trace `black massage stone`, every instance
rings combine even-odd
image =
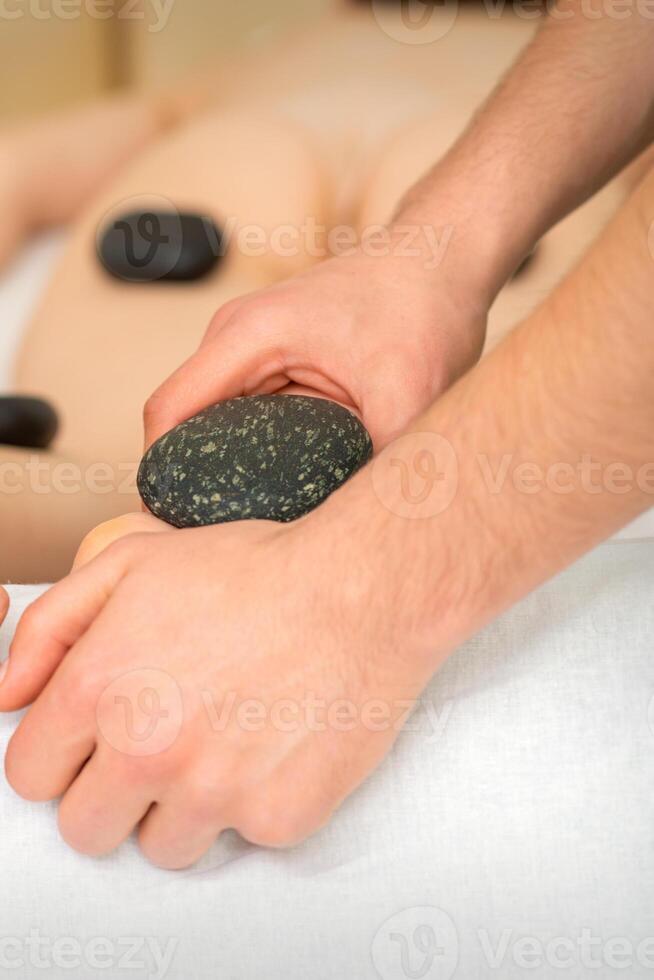
[[[114,220],[103,232],[98,245],[98,256],[105,269],[113,276],[121,280],[136,283],[167,281],[187,282],[201,279],[213,269],[223,254],[222,233],[211,219],[201,215],[189,213],[144,211],[126,214]]]
[[[7,396],[0,398],[0,444],[33,449],[47,449],[55,438],[58,428],[58,416],[50,404],[40,399],[28,397]]]
[[[239,398],[213,406],[164,435],[150,449],[141,463],[137,484],[145,505],[155,516],[178,528],[201,526],[258,518],[287,523],[313,510],[369,460],[373,448],[368,432],[354,415],[337,404],[322,399],[291,395],[264,395]]]

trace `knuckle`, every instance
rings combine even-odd
[[[245,301],[242,296],[229,301],[219,308],[210,320],[209,325],[205,334],[205,341],[214,338],[223,328],[227,323],[242,307]]]
[[[199,820],[213,818],[220,810],[227,791],[219,788],[217,780],[204,774],[190,773],[184,780],[184,795],[186,808]]]
[[[224,339],[226,343],[231,335],[235,335],[232,331],[238,331],[238,334],[241,338],[246,337],[251,340],[252,337],[258,335],[262,327],[263,320],[258,303],[252,300],[248,305],[239,312],[238,317],[233,319],[229,325],[229,331],[225,330]]]
[[[311,832],[311,826],[306,814],[298,807],[293,807],[287,802],[273,808],[268,804],[262,804],[255,806],[238,829],[245,838],[260,846],[283,849],[292,847],[302,842]]]
[[[70,654],[70,659],[63,662],[59,669],[58,678],[57,707],[62,716],[75,720],[76,725],[92,731],[96,728],[98,705],[108,682],[103,659],[99,652],[92,650],[84,650],[83,660],[74,653]]]
[[[240,311],[238,316],[239,330],[245,330],[249,333],[263,334],[275,329],[288,318],[288,306],[281,296],[277,296],[273,294],[261,294],[251,299]]]
[[[148,754],[131,754],[122,752],[122,774],[125,784],[137,790],[145,785],[155,787],[175,785],[179,782],[184,770],[184,765],[178,754],[169,749]]]
[[[103,690],[106,685],[106,678],[99,657],[90,652],[85,656],[83,665],[76,665],[73,657],[64,667],[61,678],[62,682],[59,693],[59,702],[62,710],[70,717],[78,717],[86,713],[84,709],[92,709],[96,707]]]
[[[162,386],[149,396],[144,405],[143,410],[143,418],[146,423],[150,423],[158,419],[159,415],[163,412],[166,403],[165,386]]]
[[[142,554],[151,542],[152,535],[146,533],[132,532],[108,544],[103,553],[109,560],[114,562],[119,566],[124,567],[129,565],[136,553]]]
[[[138,845],[142,855],[152,865],[163,870],[174,871],[184,869],[192,863],[182,852],[179,841],[177,837],[167,838],[160,834],[156,835],[150,832],[148,828],[144,827],[138,831]]]
[[[207,818],[214,819],[230,807],[231,802],[240,795],[240,788],[244,781],[243,767],[237,756],[218,759],[206,755],[202,758],[196,759],[192,765],[186,761],[182,767],[185,805],[198,821]]]
[[[133,756],[120,752],[120,749],[116,749],[115,754],[120,756],[119,765],[121,782],[127,794],[138,791],[145,785],[152,786],[159,785],[167,776],[169,771],[162,763],[158,753],[151,756]]]
[[[144,859],[154,866],[163,870],[180,870],[184,866],[177,863],[172,849],[158,841],[152,839],[151,835],[144,831],[139,831],[138,838],[138,846]]]

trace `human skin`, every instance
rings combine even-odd
[[[138,513],[134,512],[122,515],[99,524],[85,536],[78,548],[73,563],[73,570],[81,567],[89,562],[112,544],[130,534],[141,533],[152,533],[170,531],[170,526],[147,513]],[[2,625],[10,605],[9,597],[5,589],[0,585],[0,625]]]
[[[317,830],[388,752],[410,704],[450,652],[488,621],[651,504],[654,489],[651,322],[654,308],[648,235],[654,221],[654,172],[631,198],[581,264],[540,308],[430,408],[410,429],[317,510],[295,524],[246,523],[191,530],[128,534],[33,603],[19,624],[0,691],[0,710],[11,711],[34,702],[8,745],[6,775],[15,790],[30,801],[62,797],[59,820],[64,840],[83,853],[102,854],[119,844],[137,825],[143,854],[160,866],[179,869],[197,860],[225,827],[235,828],[251,842],[273,847],[291,845]],[[408,493],[399,476],[435,449],[438,478],[425,494]],[[156,723],[145,740],[127,724],[126,707],[137,712],[144,704],[157,706]],[[317,725],[305,707],[311,699],[341,708]],[[245,703],[256,709],[256,723],[231,709]],[[484,479],[498,476],[507,457],[512,465],[505,480]],[[580,463],[592,456],[592,480]]]
[[[509,15],[491,23],[481,10],[462,11],[453,30],[435,47],[401,45],[382,31],[369,11],[342,6],[289,40],[242,55],[240,65],[223,64],[212,95],[204,103],[183,87],[184,114],[179,109],[180,92],[122,98],[0,132],[0,209],[8,215],[14,202],[22,202],[21,235],[41,224],[70,223],[65,249],[22,340],[11,387],[20,393],[44,396],[57,408],[62,425],[51,451],[34,453],[0,445],[0,582],[53,582],[67,573],[81,539],[97,524],[139,508],[134,477],[143,449],[141,418],[145,400],[196,349],[217,306],[305,272],[322,258],[303,247],[302,227],[310,220],[329,229],[343,225],[357,236],[367,228],[387,222],[400,197],[455,141],[473,110],[532,35],[532,24]],[[371,334],[359,334],[342,303],[338,334],[369,381],[366,395],[375,402],[373,434],[397,426],[412,408],[411,386],[428,401],[474,361],[482,345],[485,321],[463,288],[441,302],[439,322],[422,346],[396,325],[409,323],[409,300],[394,288],[395,328],[385,330],[387,353],[395,346],[397,357],[380,356]],[[111,280],[99,266],[94,251],[97,232],[117,210],[152,205],[150,194],[160,204],[208,213],[220,225],[236,221],[226,257],[206,280],[189,285],[137,286]],[[490,333],[513,326],[570,266],[625,196],[617,184],[543,244],[531,269],[504,290],[491,319]],[[421,272],[421,255],[394,264],[372,257],[381,290],[390,309],[391,282]],[[265,232],[267,245],[255,255],[238,246],[238,230],[250,226]],[[300,247],[288,254],[270,244],[276,229],[300,229]],[[423,319],[432,294],[426,282],[413,301],[414,315]],[[329,391],[344,402],[355,398],[335,382]],[[387,374],[397,381],[395,399],[387,399]],[[32,462],[44,472],[37,485],[27,468]],[[466,70],[466,57],[476,60],[474,76]],[[112,474],[95,481],[96,466]],[[10,221],[4,221],[0,234],[9,234]],[[410,367],[412,349],[422,356]],[[333,308],[330,289],[323,306]]]
[[[66,223],[80,213],[101,187],[147,146],[206,106],[213,87],[202,75],[177,85],[174,89],[152,93],[116,95],[95,103],[58,111],[39,119],[5,125],[0,134],[0,198],[3,209],[3,223],[0,232],[0,269],[4,266],[24,241],[36,231]]]
[[[582,0],[562,1],[471,125],[433,170],[404,197],[390,228],[452,225],[454,232],[443,262],[430,275],[418,258],[413,267],[393,255],[374,262],[362,254],[339,257],[307,274],[219,309],[198,352],[152,395],[145,409],[146,445],[208,404],[255,390],[277,390],[290,381],[309,383],[328,396],[340,392],[359,411],[379,448],[400,432],[450,380],[473,362],[481,347],[486,314],[500,288],[545,231],[582,202],[646,148],[654,135],[654,22],[632,4],[625,19],[597,10],[587,17]]]

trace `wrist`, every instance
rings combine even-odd
[[[356,275],[358,281],[389,298],[387,308],[398,314],[385,319],[390,329],[395,323],[401,335],[400,339],[391,334],[390,342],[409,346],[415,357],[420,359],[432,382],[429,402],[447,389],[479,359],[484,348],[489,303],[486,296],[477,293],[458,275],[458,271],[443,253],[447,251],[447,230],[443,232],[445,244],[439,246],[440,229],[433,227],[426,229],[402,223],[384,229],[386,242],[384,254],[374,255],[363,241],[355,257],[345,255],[348,276]],[[383,346],[382,334],[377,330],[378,343]]]
[[[399,438],[307,519],[306,528],[316,544],[317,567],[324,566],[326,553],[331,557],[330,587],[339,593],[335,605],[339,620],[350,624],[357,641],[365,650],[372,676],[394,677],[409,690],[419,691],[466,634],[461,606],[440,601],[449,587],[448,576],[453,572],[445,552],[448,542],[433,521],[426,535],[423,521],[407,518],[406,505],[392,461],[407,454],[406,436]],[[335,540],[338,545],[336,558],[334,548]]]
[[[436,233],[441,244],[440,261],[434,272],[434,278],[446,279],[452,293],[487,313],[499,292],[535,245],[538,234],[530,217],[528,202],[519,203],[519,196],[503,181],[500,167],[491,186],[476,171],[476,167],[465,151],[455,152],[443,160],[428,177],[413,188],[402,201],[394,219],[394,224],[436,229],[429,232],[432,237]]]

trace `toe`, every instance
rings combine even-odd
[[[104,523],[98,526],[86,535],[78,551],[73,566],[74,570],[86,564],[116,541],[128,535],[136,533],[157,533],[171,530],[170,526],[149,514],[141,513],[130,513]]]

